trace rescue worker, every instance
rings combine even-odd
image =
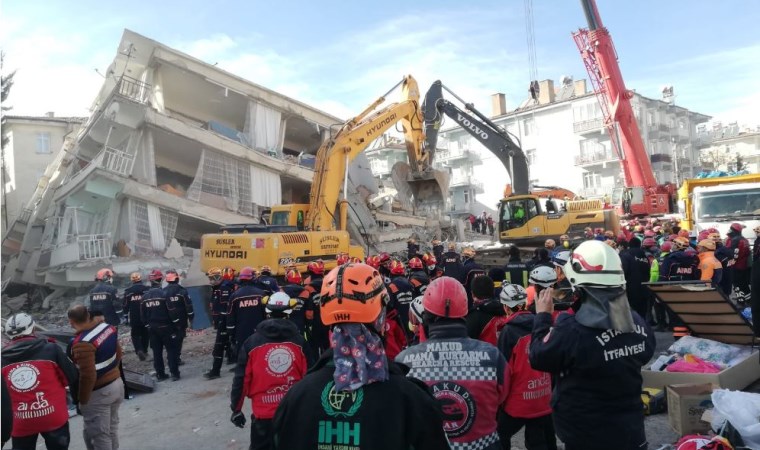
[[[497,341],[497,336],[504,324],[506,317],[506,313],[499,300],[499,297],[494,297],[494,282],[489,276],[482,276],[474,279],[472,287],[473,303],[473,307],[466,316],[465,321],[467,329],[467,335],[472,339],[477,339],[495,346]]]
[[[126,313],[127,321],[130,326],[131,341],[138,357],[142,361],[146,360],[149,347],[150,335],[148,329],[142,321],[140,314],[140,310],[143,294],[150,288],[142,283],[141,273],[135,272],[130,275],[130,279],[133,284],[124,291],[123,298],[123,309]]]
[[[471,289],[473,280],[481,276],[485,276],[486,273],[483,267],[475,261],[476,253],[472,247],[468,247],[462,250],[463,271],[465,275],[464,278],[464,285],[468,298],[468,307],[472,307],[473,298]]]
[[[322,319],[325,325],[332,328],[331,345],[303,379],[292,387],[277,409],[273,422],[275,449],[282,450],[351,447],[366,450],[408,449],[423,450],[438,450],[448,448],[448,442],[444,433],[439,404],[420,383],[405,377],[403,369],[386,358],[381,336],[385,316],[383,310],[388,298],[382,277],[377,270],[365,264],[352,263],[334,268],[325,278],[322,293]]]
[[[421,296],[431,280],[425,270],[422,259],[415,257],[409,260],[408,264],[409,272],[408,279],[413,288],[413,297]]]
[[[163,352],[165,347],[167,355],[167,361],[172,381],[180,380],[179,363],[179,333],[178,329],[179,323],[179,315],[173,304],[168,300],[168,296],[162,287],[163,273],[155,268],[149,275],[151,287],[143,296],[141,307],[141,316],[143,323],[150,329],[150,342],[154,360],[153,365],[156,372],[156,379],[160,382],[169,378],[165,371]]]
[[[227,329],[235,354],[248,337],[254,333],[257,327],[265,318],[263,299],[269,296],[266,291],[259,288],[254,278],[254,269],[250,267],[243,267],[238,274],[239,287],[229,298],[229,312],[227,318]]]
[[[454,278],[460,281],[460,283],[464,283],[465,279],[465,274],[460,255],[456,251],[456,243],[451,241],[448,245],[448,251],[443,254],[442,264],[443,274],[445,276]]]
[[[760,337],[760,319],[756,319],[760,316],[760,226],[756,226],[753,230],[756,235],[753,247],[752,262],[751,285],[751,311],[753,319],[753,325],[755,336]]]
[[[498,415],[498,431],[503,449],[511,450],[511,438],[525,426],[524,439],[525,447],[530,450],[556,450],[557,446],[550,405],[552,386],[550,374],[533,369],[529,363],[528,353],[535,314],[526,308],[527,293],[521,285],[511,284],[505,286],[499,301],[506,313],[506,320],[498,341],[498,348],[508,363],[510,374],[510,387],[508,395]]]
[[[10,411],[3,411],[3,435],[8,432],[12,438],[12,448],[20,450],[34,450],[39,436],[43,437],[47,450],[67,450],[70,442],[66,386],[76,386],[79,374],[76,367],[57,344],[35,336],[35,323],[32,317],[25,313],[18,313],[9,317],[4,327],[4,332],[10,340],[2,349],[2,369],[3,391],[9,395]],[[12,426],[6,429],[5,418],[12,419]]]
[[[545,243],[544,244],[544,248],[549,252],[550,256],[551,257],[556,248],[556,241],[553,239],[546,239]]]
[[[229,297],[234,289],[234,285],[231,278],[234,278],[234,271],[229,268],[221,269],[217,267],[212,267],[207,273],[212,289],[210,307],[214,327],[216,331],[214,346],[212,352],[213,361],[211,370],[202,375],[207,379],[212,379],[219,378],[222,365],[226,354],[229,363],[233,358],[229,335],[227,329],[227,317],[229,309]]]
[[[281,291],[278,284],[276,279],[272,275],[272,271],[271,267],[267,265],[263,265],[260,271],[260,275],[256,278],[254,283],[256,287],[264,291],[266,294],[271,296],[273,293]]]
[[[91,311],[100,311],[109,325],[117,326],[120,322],[119,315],[122,311],[122,306],[117,294],[117,289],[112,285],[113,281],[113,272],[109,269],[105,268],[98,271],[95,278],[96,284],[89,293],[89,307]]]
[[[415,298],[409,308],[409,328],[413,335],[412,339],[408,342],[409,346],[417,345],[418,343],[422,342],[426,339],[424,333],[422,325],[422,315],[424,311],[423,300],[423,296]]]
[[[500,295],[502,288],[503,284],[505,284],[506,274],[504,270],[498,267],[489,269],[487,276],[493,280],[494,287],[493,298],[498,299]]]
[[[390,318],[398,321],[402,329],[408,330],[408,322],[409,306],[415,296],[414,293],[414,287],[405,276],[405,268],[403,263],[394,259],[390,265],[390,274],[392,278],[390,282],[385,285],[390,299],[387,310],[387,314],[391,316]],[[390,312],[395,310],[396,314]]]
[[[439,239],[433,239],[431,243],[432,247],[432,253],[436,260],[437,261],[442,261],[443,259],[444,247],[442,243]]]
[[[246,419],[242,409],[246,397],[251,399],[252,412],[251,419],[250,444],[249,448],[253,450],[267,450],[273,448],[272,435],[272,419],[281,401],[293,385],[302,379],[313,362],[310,351],[303,337],[296,326],[288,319],[298,302],[284,292],[278,292],[262,300],[267,319],[258,324],[254,333],[243,342],[238,352],[238,359],[232,384],[230,406],[232,411],[231,422],[242,429],[245,425]],[[246,269],[241,269],[241,277]]]
[[[715,243],[710,239],[704,239],[698,243],[697,248],[699,261],[700,279],[702,281],[710,281],[714,287],[718,287],[722,278],[722,264],[714,257]]]
[[[386,286],[389,283],[392,277],[390,273],[390,266],[392,262],[392,259],[389,253],[383,252],[378,255],[379,265],[378,269],[381,275],[384,277]]]
[[[410,260],[416,257],[421,257],[420,251],[420,247],[414,238],[409,238],[407,242],[407,260]]]
[[[673,281],[698,280],[698,266],[696,257],[690,254],[687,254],[685,250],[690,247],[687,239],[679,236],[674,239],[672,245],[672,252],[666,256],[660,268],[660,281]]]
[[[553,307],[551,288],[543,291],[536,302],[536,315],[533,326],[529,357],[531,367],[537,370],[551,373],[555,384],[552,397],[553,419],[557,435],[564,443],[567,450],[606,450],[612,448],[623,450],[643,449],[647,446],[641,397],[642,382],[641,367],[649,361],[655,350],[655,335],[641,316],[631,311],[625,292],[625,280],[620,258],[609,246],[597,241],[587,241],[577,247],[565,267],[566,275],[580,296],[574,314],[563,313],[554,321],[552,317]]]
[[[749,285],[751,268],[749,264],[751,258],[749,241],[742,236],[742,231],[745,226],[739,223],[732,223],[729,229],[725,243],[725,246],[734,251],[733,281],[738,300],[743,303],[749,299],[750,293]]]
[[[508,252],[509,257],[508,261],[504,267],[504,269],[506,276],[505,281],[512,284],[518,284],[524,287],[528,286],[529,269],[527,264],[521,261],[520,252],[519,248],[514,245],[510,245]]]
[[[122,356],[122,350],[118,340],[116,328],[93,317],[90,311],[82,304],[72,306],[66,313],[70,324],[76,333],[68,348],[68,354],[79,369],[79,384],[72,387],[71,392],[74,402],[79,404],[79,409],[83,418],[83,434],[85,445],[88,450],[119,449],[118,427],[119,421],[119,408],[124,398],[124,384],[121,377],[120,365]]]
[[[192,301],[187,290],[179,284],[179,275],[175,269],[168,269],[164,278],[168,285],[164,289],[168,303],[167,308],[174,310],[175,315],[178,319],[176,323],[177,333],[177,355],[178,365],[183,365],[184,363],[181,358],[183,343],[186,336],[188,327],[192,328],[192,322],[194,318],[194,313]]]
[[[557,275],[555,270],[547,266],[542,265],[538,266],[530,272],[529,281],[529,285],[526,289],[527,297],[526,302],[527,306],[535,311],[534,301],[543,290],[554,287],[557,282]]]
[[[430,284],[423,297],[424,310],[423,319],[427,341],[404,350],[395,360],[410,367],[409,376],[417,378],[426,383],[440,403],[444,416],[444,428],[453,448],[469,448],[487,450],[501,449],[497,428],[497,412],[507,396],[509,384],[509,370],[503,357],[493,345],[467,337],[467,329],[464,319],[468,312],[467,297],[463,287],[457,280],[449,277],[441,277]],[[440,361],[448,360],[451,366],[441,366]]]
[[[716,249],[714,255],[717,260],[721,263],[722,269],[722,275],[720,285],[721,289],[726,296],[730,296],[733,291],[733,267],[735,263],[734,252],[731,248],[725,246],[719,232],[715,229],[710,229],[707,237],[715,243]]]
[[[302,284],[302,277],[300,273],[297,269],[290,269],[286,274],[285,279],[287,284],[282,287],[282,291],[289,295],[291,299],[298,299],[298,304],[294,306],[294,310],[288,317],[291,322],[296,325],[301,335],[304,335],[306,327],[305,310],[305,306],[309,299],[309,293]]]
[[[660,281],[660,276],[661,268],[665,259],[670,253],[672,249],[672,241],[666,241],[661,244],[659,255],[651,262],[649,283],[652,283]],[[654,318],[656,325],[655,331],[661,332],[666,330],[669,323],[668,318],[669,314],[664,305],[656,298],[652,300],[653,304]]]
[[[560,236],[560,246],[564,249],[568,250],[571,248],[571,244],[569,236],[566,234],[564,234]]]
[[[307,341],[311,347],[313,354],[319,355],[329,347],[329,330],[323,323],[321,319],[321,310],[320,306],[322,285],[324,272],[324,265],[318,261],[314,261],[307,265],[308,278],[305,285],[308,295],[308,301],[305,306],[305,315],[307,332],[306,337]]]
[[[430,281],[431,280],[442,276],[442,269],[438,265],[438,260],[436,256],[427,252],[422,259],[427,274]]]
[[[649,259],[644,251],[641,247],[641,241],[638,237],[634,237],[629,240],[629,248],[619,254],[621,260],[626,282],[626,293],[632,309],[636,311],[639,315],[645,318],[648,307],[648,293],[641,283],[648,282],[651,268]]]
[[[534,255],[532,259],[527,262],[527,267],[529,271],[534,269],[536,267],[542,265],[549,267],[553,267],[550,256],[549,252],[544,248],[536,248],[534,251]]]
[[[572,287],[566,277],[563,268],[571,256],[571,251],[559,251],[552,259],[556,276],[556,283],[554,284],[553,297],[555,304],[555,310],[562,311],[570,309],[575,300],[575,298]]]

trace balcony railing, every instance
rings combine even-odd
[[[110,235],[106,234],[96,234],[92,235],[81,235],[77,236],[77,239],[79,251],[79,260],[89,260],[107,258],[111,256],[111,251],[112,247]]]
[[[107,170],[118,174],[127,177],[131,174],[134,163],[134,156],[121,150],[106,146],[103,151],[103,155],[101,163],[101,167]]]
[[[435,154],[435,159],[438,161],[443,161],[464,158],[468,158],[472,155],[477,157],[477,154],[473,153],[469,150],[464,150],[461,149],[457,150],[437,150]]]
[[[599,163],[606,162],[618,161],[619,159],[617,155],[610,151],[606,152],[600,152],[588,154],[575,155],[575,165],[579,166],[586,165],[590,165]]]
[[[129,99],[139,103],[146,103],[152,89],[151,85],[128,76],[122,76],[117,85],[117,90],[118,94]]]
[[[586,120],[584,121],[574,122],[573,127],[575,133],[581,133],[589,131],[600,130],[603,126],[603,118],[595,118],[597,119]]]

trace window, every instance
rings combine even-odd
[[[655,122],[655,116],[653,112],[648,112],[647,117],[647,125],[649,126],[653,126]]]
[[[523,121],[523,134],[524,136],[528,136],[534,134],[535,134],[535,124],[533,119],[527,119]]]
[[[535,164],[536,160],[536,149],[530,149],[525,152],[527,164],[531,165]]]
[[[46,132],[41,133],[37,133],[37,145],[36,154],[51,154],[50,143],[50,133]]]
[[[464,196],[464,203],[467,204],[469,203],[470,194],[468,190],[466,190],[463,192]]]

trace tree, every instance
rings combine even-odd
[[[716,170],[722,169],[723,170],[728,170],[728,166],[735,162],[737,154],[731,150],[728,146],[715,146],[707,149],[703,149],[700,153],[700,160],[703,166],[703,169]]]

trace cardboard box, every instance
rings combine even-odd
[[[713,390],[719,387],[709,384],[680,384],[667,386],[668,420],[672,429],[681,436],[689,434],[707,433],[711,428],[710,424],[701,420],[703,413],[708,409],[713,407],[711,397]]]
[[[701,384],[710,383],[724,389],[741,390],[750,385],[760,377],[760,351],[755,351],[748,358],[732,367],[725,369],[718,373],[687,373],[660,371],[654,371],[642,369],[643,386],[646,387],[665,389],[666,386],[674,384]]]

